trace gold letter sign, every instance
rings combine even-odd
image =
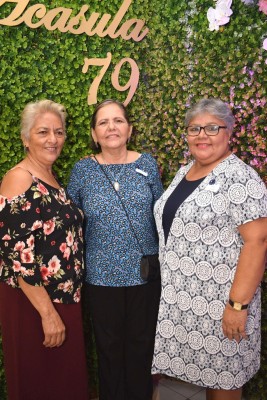
[[[137,42],[141,41],[148,33],[149,29],[145,27],[145,22],[139,19],[131,19],[127,20],[120,26],[121,21],[127,12],[132,0],[124,0],[122,5],[112,20],[110,14],[103,14],[101,17],[99,13],[93,12],[88,19],[85,15],[90,6],[83,5],[76,16],[71,17],[72,9],[61,7],[55,8],[47,11],[45,5],[41,4],[35,4],[26,8],[31,0],[0,0],[0,7],[7,3],[14,3],[14,7],[11,12],[6,18],[0,19],[0,25],[16,26],[25,23],[29,28],[36,29],[43,25],[48,30],[58,30],[63,33],[69,32],[76,35],[85,34],[89,36],[96,35],[100,37],[108,36],[113,39],[120,37],[125,40],[133,40]],[[135,61],[130,58],[123,58],[115,67],[111,77],[111,82],[114,88],[119,91],[125,91],[129,89],[128,94],[124,102],[126,106],[131,100],[137,88],[139,80],[139,69]],[[102,67],[99,74],[95,78],[88,91],[88,105],[97,103],[97,94],[100,83],[111,62],[112,55],[109,51],[106,58],[85,58],[82,72],[86,73],[90,65]],[[130,78],[124,86],[119,85],[119,77],[120,71],[124,63],[129,63],[131,70]]]

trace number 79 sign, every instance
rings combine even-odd
[[[114,88],[119,91],[123,92],[129,90],[126,98],[123,104],[126,106],[131,100],[137,88],[139,80],[139,69],[136,63],[133,59],[129,58],[123,58],[115,67],[112,73],[111,78],[111,82]],[[97,103],[97,95],[99,86],[111,62],[112,55],[109,51],[106,58],[90,58],[92,59],[85,58],[83,67],[82,72],[85,73],[88,71],[90,65],[102,67],[89,88],[87,101],[89,106]],[[131,71],[130,76],[128,80],[124,86],[121,86],[119,82],[119,77],[121,69],[125,63],[129,63],[131,67]]]

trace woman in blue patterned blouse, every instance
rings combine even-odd
[[[158,252],[158,241],[153,214],[154,203],[161,195],[163,191],[156,162],[151,155],[127,150],[127,144],[133,131],[126,109],[122,104],[114,100],[107,100],[98,105],[92,117],[91,127],[93,140],[96,146],[101,148],[101,152],[77,162],[73,169],[68,187],[68,191],[73,200],[85,213],[86,228],[85,232],[86,252],[86,287],[96,340],[99,370],[100,400],[149,400],[152,396],[151,365],[154,339],[160,292],[160,279],[147,283],[140,278],[140,262],[142,254],[154,254]]]

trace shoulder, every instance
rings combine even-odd
[[[158,165],[157,164],[156,160],[153,156],[152,154],[148,153],[141,153],[139,156],[138,160],[146,165],[150,165],[154,167]]]
[[[88,168],[92,168],[97,164],[94,158],[94,156],[86,156],[75,163],[72,170],[72,173],[78,173],[76,174],[84,173],[84,170],[87,170]]]
[[[221,166],[223,166],[222,171],[226,170],[230,173],[231,173],[237,169],[252,169],[250,166],[243,161],[237,156],[234,154],[232,154],[226,158],[219,163],[218,167],[220,170]],[[216,166],[215,169],[217,168]]]
[[[26,170],[20,167],[21,166],[17,166],[7,172],[3,179],[1,184],[0,191],[1,195],[10,198],[17,196],[23,193],[29,189],[33,182],[33,178],[31,174]]]
[[[177,177],[184,177],[189,171],[194,164],[194,161],[192,160],[190,161],[186,164],[181,164],[179,165],[174,177],[174,179]]]
[[[141,169],[147,170],[150,173],[158,173],[159,169],[158,168],[157,163],[154,157],[149,153],[141,153],[139,156],[139,157],[136,162],[136,166]]]
[[[232,203],[241,204],[243,205],[246,201],[250,208],[252,206],[252,201],[254,209],[256,203],[261,205],[259,206],[267,209],[267,192],[265,184],[258,174],[253,168],[234,155],[229,158],[227,163],[224,167],[221,173],[223,174],[225,184],[224,185],[224,190],[226,190],[228,194],[228,197]]]
[[[254,168],[249,165],[235,155],[234,154],[229,157],[228,163],[225,168],[226,174],[227,175],[232,178],[233,182],[238,182],[240,181],[244,183],[251,179],[256,180],[260,182],[263,182],[259,175]]]
[[[156,160],[151,154],[147,153],[142,153],[137,161],[135,165],[137,171],[142,174],[146,176],[147,176],[148,181],[150,184],[154,184],[159,185],[160,188],[162,188],[161,178],[160,173],[160,169],[158,165],[157,164]]]

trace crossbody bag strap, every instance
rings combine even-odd
[[[114,187],[114,186],[110,178],[106,172],[103,167],[99,162],[95,156],[93,156],[93,157],[101,168],[101,170],[109,182],[120,201],[120,202],[125,213],[132,231],[135,238],[137,242],[142,254],[144,254],[144,252],[140,242],[134,229],[128,213],[124,204],[119,194]]]

